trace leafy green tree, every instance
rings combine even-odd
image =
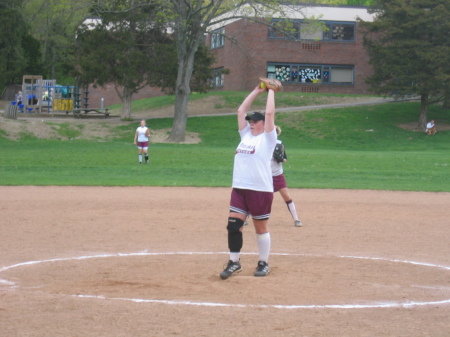
[[[153,85],[161,88],[161,90],[168,94],[174,94],[175,90],[177,75],[177,51],[173,40],[171,45],[161,44],[153,46],[155,49],[154,54],[158,56],[155,57],[152,71],[153,77]],[[199,92],[207,92],[210,88],[210,81],[213,74],[212,71],[212,66],[215,60],[214,56],[210,50],[206,45],[201,44],[195,55],[195,62],[190,84],[192,91]]]
[[[177,72],[175,80],[175,102],[173,126],[169,139],[174,142],[184,142],[188,112],[188,99],[192,89],[191,87],[198,49],[204,44],[204,36],[212,26],[222,24],[228,20],[237,18],[241,19],[245,18],[263,23],[270,24],[267,20],[274,16],[281,17],[286,17],[293,12],[301,12],[305,6],[303,0],[292,0],[288,2],[281,0],[140,0],[91,0],[91,12],[96,13],[135,13],[135,14],[148,12],[151,7],[156,13],[152,19],[152,24],[160,24],[164,25],[173,38],[176,47],[177,67]],[[340,4],[347,2],[344,0],[309,0],[309,6],[315,3]],[[311,23],[317,20],[312,19]]]
[[[29,33],[22,37],[22,47],[24,51],[24,55],[26,60],[26,66],[23,73],[29,75],[41,75],[45,74],[45,69],[42,63],[42,56],[40,46],[40,42],[36,39]],[[16,83],[22,83],[22,77],[20,77]]]
[[[24,50],[22,46],[22,37],[28,32],[28,27],[21,14],[21,1],[9,0],[4,1],[0,1],[0,92],[2,92],[5,85],[12,83],[16,83],[17,79],[20,78],[20,84],[22,81],[21,76],[27,64]]]
[[[175,102],[173,126],[169,139],[174,142],[184,142],[188,112],[188,99],[191,92],[191,79],[193,74],[197,51],[204,42],[204,36],[211,26],[221,24],[227,20],[235,18],[246,18],[260,22],[268,22],[264,20],[275,16],[286,17],[288,12],[301,12],[301,1],[292,0],[288,2],[280,0],[182,0],[154,0],[153,2],[158,5],[158,19],[167,24],[173,34],[177,50],[177,74],[175,88]],[[327,2],[333,3],[337,1],[321,1],[321,3]],[[310,4],[316,2],[312,0]]]
[[[166,55],[155,55],[156,45],[164,52],[163,46],[170,46],[174,43],[166,36],[164,28],[150,21],[151,11],[143,11],[137,8],[127,11],[122,11],[120,1],[110,1],[108,10],[101,13],[102,17],[97,19],[92,25],[83,25],[78,32],[77,64],[78,68],[77,77],[80,85],[87,85],[92,83],[96,86],[102,86],[113,83],[118,94],[123,103],[121,118],[126,119],[131,117],[131,109],[132,95],[147,85],[152,85],[157,82],[152,72],[155,64],[160,57],[164,59]]]
[[[35,53],[36,62],[39,62],[42,66],[39,73],[33,73],[45,76],[44,78],[56,79],[61,83],[73,83],[73,79],[68,76],[68,72],[73,69],[74,65],[73,51],[71,47],[73,43],[76,29],[88,14],[88,5],[91,0],[79,0],[75,1],[67,0],[24,0],[23,15],[31,29],[30,33],[39,43],[39,53]]]
[[[427,121],[427,105],[443,100],[449,91],[450,81],[450,2],[446,0],[424,0],[420,1],[402,0],[376,0],[371,11],[378,14],[373,22],[361,22],[364,29],[364,44],[370,56],[370,60],[374,73],[367,80],[373,91],[389,96],[398,96],[419,95],[421,100],[421,108],[418,127],[425,128]]]

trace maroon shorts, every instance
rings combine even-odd
[[[242,189],[233,188],[231,194],[230,208],[230,212],[245,214],[250,214],[253,219],[260,220],[267,220],[270,216],[273,198],[273,192],[265,192]]]
[[[137,147],[140,148],[148,148],[148,146],[149,142],[147,141],[145,142],[137,142]]]
[[[284,174],[281,174],[277,176],[273,176],[273,180],[274,192],[277,192],[283,188],[287,188],[287,184],[285,179]]]

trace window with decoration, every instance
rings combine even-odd
[[[354,66],[348,65],[319,65],[295,63],[267,63],[267,72],[266,77],[276,79],[282,82],[290,83],[309,84],[318,84],[322,83],[331,84],[354,84]]]
[[[344,41],[354,41],[355,37],[355,26],[354,24],[344,23],[326,23],[326,25],[328,29],[323,35],[323,40]]]

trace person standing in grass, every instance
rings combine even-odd
[[[275,91],[271,89],[262,89],[259,84],[244,100],[237,112],[238,126],[241,141],[236,149],[234,163],[232,188],[227,229],[228,233],[228,246],[230,253],[229,260],[225,268],[220,274],[220,279],[226,279],[242,270],[240,262],[240,252],[243,245],[243,235],[242,231],[244,223],[248,215],[252,215],[259,255],[259,260],[253,276],[266,276],[269,272],[268,260],[270,251],[271,241],[268,225],[273,198],[273,184],[270,163],[277,139],[275,128]],[[259,95],[267,92],[266,110],[264,115],[258,112],[248,113],[253,102]],[[273,81],[281,87],[281,83]]]
[[[143,154],[145,158],[145,162],[147,165],[149,160],[148,151],[149,141],[150,131],[146,124],[145,120],[141,120],[140,125],[136,130],[134,138],[134,144],[137,145],[138,149],[138,154],[139,164],[142,164],[143,156]]]

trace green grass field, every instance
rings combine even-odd
[[[371,106],[278,113],[276,118],[283,131],[280,138],[286,145],[288,161],[285,165],[285,174],[290,188],[328,188],[450,192],[450,131],[440,131],[434,136],[427,136],[422,132],[404,130],[397,125],[418,121],[419,103],[390,103]],[[78,140],[42,140],[25,135],[18,141],[7,140],[0,132],[0,185],[74,185],[97,186],[193,186],[230,187],[234,152],[239,141],[235,116],[192,117],[188,121],[188,132],[198,132],[203,142],[196,144],[150,144],[151,165],[137,165],[137,150],[130,141],[136,127],[135,122],[116,128],[117,137],[106,142],[98,142]],[[438,124],[450,124],[450,113],[437,106],[431,106],[427,116],[436,120]],[[149,120],[151,129],[163,129],[172,127],[172,118]],[[140,101],[141,109],[173,103],[166,96],[164,104],[153,99]],[[243,93],[237,93],[230,104],[234,106]],[[295,98],[291,104],[298,104]]]

